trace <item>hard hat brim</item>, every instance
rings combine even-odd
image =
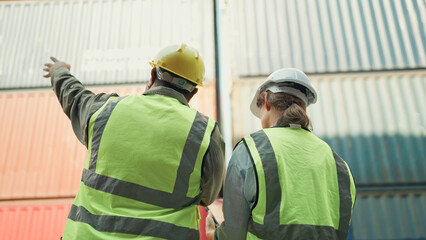
[[[267,79],[257,90],[254,96],[250,105],[250,109],[253,115],[254,115],[259,118],[260,118],[260,109],[257,105],[257,100],[260,93],[269,90],[275,93],[279,92],[283,92],[299,98],[305,102],[306,106],[308,106],[315,103],[317,99],[317,94],[315,90],[310,86],[302,82],[298,82],[296,83],[304,87],[310,91],[312,95],[312,99],[306,96],[299,90],[295,88],[287,87],[279,87],[278,84],[288,82],[295,83],[290,79],[276,81]],[[272,87],[274,88],[272,88],[268,87],[268,85]]]
[[[250,109],[253,115],[254,115],[258,118],[260,118],[260,109],[261,108],[257,107],[257,100],[260,93],[259,89],[258,89],[255,94],[250,105]]]

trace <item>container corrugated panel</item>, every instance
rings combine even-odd
[[[57,99],[51,90],[47,89],[39,90],[0,91],[0,199],[25,199],[46,198],[73,197],[77,191],[81,177],[81,173],[87,152],[86,148],[77,139],[74,134],[69,120],[63,112]],[[193,107],[214,118],[216,110],[214,106],[215,98],[214,84],[213,82],[200,90],[191,102]],[[92,87],[88,88],[96,92],[116,92],[120,95],[139,94],[145,90],[143,85],[121,85],[117,86]]]
[[[0,92],[0,172],[0,199],[17,199],[73,196],[77,190],[87,149],[76,140],[68,119],[63,112],[53,92],[45,90],[43,91],[9,92]]]
[[[62,235],[71,204],[57,204],[53,205],[42,205],[0,206],[0,239],[32,239],[37,240],[54,239],[59,240]]]
[[[426,239],[426,230],[425,226],[426,218],[426,209],[425,205],[426,199],[426,192],[421,193],[389,194],[375,194],[357,197],[352,219],[352,231],[353,239],[366,240],[385,240],[396,239],[400,240],[405,239]]]
[[[31,239],[32,240],[59,240],[63,234],[68,214],[72,205],[70,202],[65,204],[48,204],[39,205],[41,204],[22,205],[0,206],[0,239],[9,240]],[[199,207],[201,217],[200,222],[200,240],[207,240],[205,232],[205,221],[207,214],[204,207],[200,206]]]
[[[162,0],[96,0],[92,1],[82,0],[78,1],[5,2],[0,3],[0,89],[40,87],[47,87],[50,83],[42,78],[43,72],[43,64],[49,60],[49,56],[55,56],[59,59],[71,64],[74,73],[79,76],[85,84],[98,85],[105,84],[146,82],[150,76],[150,67],[148,63],[162,47],[172,44],[186,43],[197,48],[205,61],[207,81],[214,78],[214,58],[213,3],[209,1],[185,0],[172,1]]]
[[[313,123],[314,133],[330,144],[333,149],[346,160],[351,167],[358,184],[387,184],[426,183],[426,156],[425,152],[426,140],[426,94],[426,72],[403,72],[370,74],[322,75],[311,75],[311,80],[318,93],[318,102],[308,108],[308,113]],[[265,78],[243,79],[234,83],[233,97],[233,115],[234,143],[246,135],[261,128],[259,119],[255,118],[249,110],[249,105],[258,86],[263,82]]]
[[[251,76],[268,75],[276,69],[284,67],[295,67],[311,73],[358,71],[422,68],[426,68],[426,34],[425,30],[426,16],[426,3],[422,0],[394,0],[390,1],[376,0],[282,0],[263,1],[253,0],[237,0],[228,2],[229,41],[234,50],[234,58],[235,67],[240,76]]]

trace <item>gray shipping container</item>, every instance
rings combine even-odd
[[[147,82],[150,76],[150,67],[148,63],[162,47],[172,44],[186,43],[198,48],[205,62],[207,80],[214,80],[214,56],[213,3],[205,1],[189,0],[168,1],[164,0],[103,0],[85,1],[76,1],[9,2],[0,2],[0,89],[19,88],[46,87],[50,86],[50,81],[43,78],[43,65],[52,55],[71,64],[73,72],[83,83],[93,85]]]
[[[393,69],[413,69],[426,67],[426,35],[425,31],[426,17],[426,2],[422,0],[287,0],[273,0],[269,1],[255,0],[234,0],[228,2],[228,14],[230,34],[234,48],[234,67],[240,76],[252,76],[267,75],[280,67],[295,67],[311,73],[382,70]]]
[[[332,148],[348,162],[358,185],[421,184],[426,184],[426,153],[425,149],[426,143],[426,71],[421,71],[407,72],[348,74],[318,75],[310,75],[311,79],[319,97],[317,103],[308,107],[308,113],[313,123],[314,133],[330,144]],[[243,137],[261,128],[259,119],[253,116],[249,110],[249,105],[255,92],[265,78],[247,78],[234,82],[233,89],[233,121],[234,143]]]
[[[371,193],[367,195],[362,195],[357,198],[355,208],[353,213],[351,231],[350,235],[347,239],[370,240],[381,240],[426,239],[426,230],[425,226],[426,218],[426,209],[425,205],[426,199],[426,192],[420,192],[418,193]]]

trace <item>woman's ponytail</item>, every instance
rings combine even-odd
[[[290,101],[292,102],[287,104],[288,107],[283,111],[283,115],[278,121],[277,125],[283,125],[283,126],[291,124],[297,124],[304,128],[308,129],[312,129],[312,125],[310,120],[306,112],[306,106],[305,108],[301,107],[304,106],[304,102],[300,100],[300,102],[293,100]]]
[[[267,94],[267,98],[270,103],[280,112],[282,112],[282,117],[278,120],[277,125],[280,126],[287,126],[291,124],[295,124],[299,125],[303,128],[312,130],[312,124],[306,112],[306,104],[300,99],[291,95],[281,92],[277,93],[273,93],[268,91],[267,92],[259,95],[258,102],[259,104],[259,99],[262,103],[264,94]]]

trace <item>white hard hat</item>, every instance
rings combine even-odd
[[[258,88],[250,106],[250,110],[255,116],[259,117],[260,109],[257,105],[257,101],[259,94],[263,92],[268,90],[274,93],[283,92],[294,96],[299,98],[304,101],[307,106],[316,102],[317,98],[317,94],[315,90],[311,84],[309,79],[305,73],[295,68],[284,68],[276,71],[269,75],[263,84]]]

